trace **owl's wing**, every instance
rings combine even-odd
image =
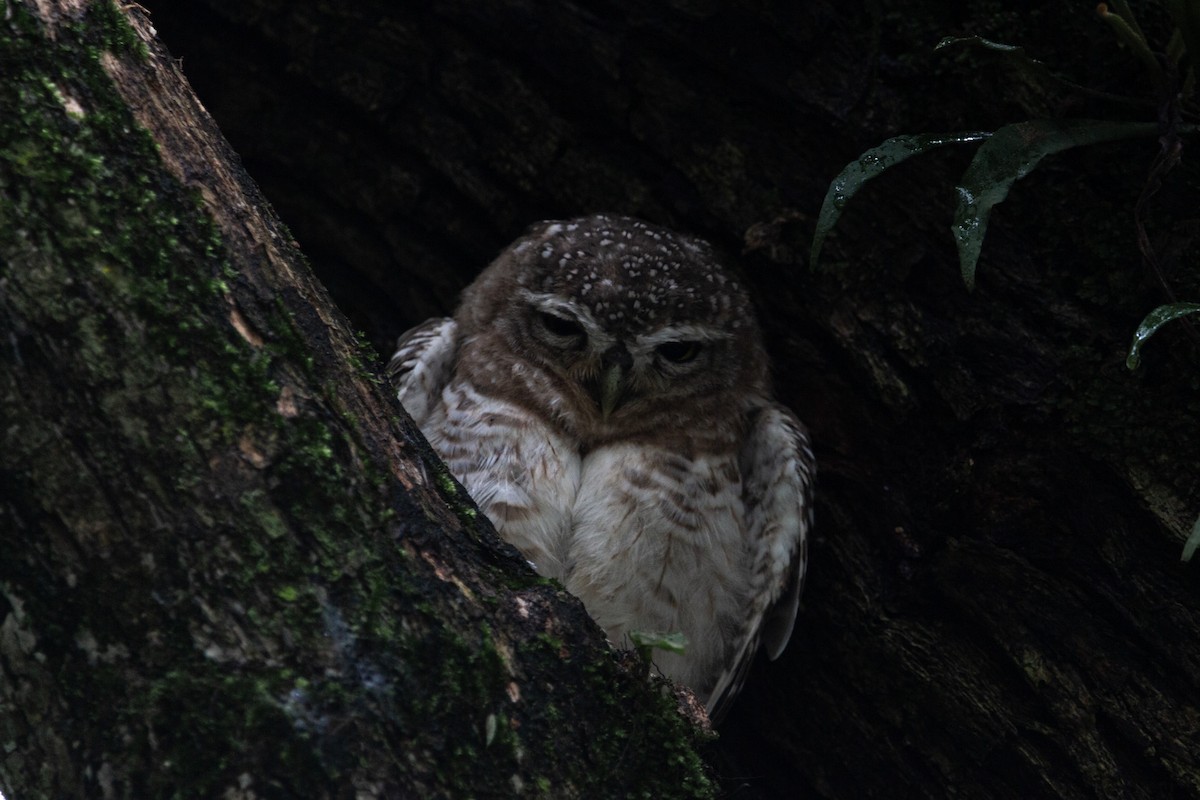
[[[748,537],[754,553],[754,582],[745,627],[737,640],[730,663],[709,698],[709,713],[717,721],[740,689],[761,641],[772,661],[782,653],[792,633],[806,569],[808,532],[812,521],[812,497],[815,463],[806,429],[789,409],[774,403],[756,410],[746,439],[739,454]]]
[[[433,403],[451,377],[458,346],[457,325],[452,318],[433,318],[407,331],[398,338],[396,351],[388,363],[387,374],[397,389],[399,400],[420,427],[428,418]]]

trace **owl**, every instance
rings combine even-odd
[[[508,248],[466,289],[454,317],[428,321],[402,335],[389,365],[402,404],[447,465],[506,540],[518,548],[542,575],[556,579],[577,596],[614,645],[629,647],[631,632],[684,634],[684,652],[654,651],[653,661],[663,674],[690,687],[717,721],[738,691],[760,643],[774,660],[791,637],[806,565],[814,460],[805,429],[791,411],[772,400],[767,359],[748,296],[703,241],[618,215],[539,223]]]

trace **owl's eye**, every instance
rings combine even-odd
[[[657,354],[666,361],[676,364],[684,364],[694,361],[701,351],[701,346],[699,342],[691,341],[671,341],[659,345],[656,349]]]
[[[547,312],[539,312],[537,316],[541,325],[550,333],[557,337],[566,338],[586,337],[585,329],[576,321]]]

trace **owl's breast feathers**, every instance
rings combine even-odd
[[[629,646],[630,631],[683,632],[690,642],[685,654],[655,653],[656,664],[667,674],[693,688],[718,717],[740,687],[760,639],[773,659],[781,653],[794,623],[805,565],[813,462],[804,428],[786,408],[765,403],[753,409],[739,429],[745,441],[720,456],[710,447],[682,456],[688,448],[656,446],[641,438],[630,441],[612,440],[587,449],[523,405],[483,394],[443,364],[452,350],[448,335],[453,322],[438,320],[422,326],[392,360],[401,381],[400,396],[434,447],[504,537],[524,554],[541,574],[558,579],[581,600],[617,646]]]

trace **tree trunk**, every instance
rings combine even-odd
[[[6,2],[0,32],[0,307],[4,331],[0,376],[0,788],[8,800],[78,797],[483,797],[708,796],[711,787],[694,750],[696,729],[677,712],[675,697],[610,650],[577,601],[533,572],[495,533],[421,440],[294,245],[153,35],[143,10],[101,0]]]
[[[1085,5],[1059,0],[1016,9],[985,0],[953,4],[868,0],[760,3],[509,2],[408,4],[206,0],[192,3],[148,2],[162,34],[352,320],[381,349],[410,324],[452,309],[457,291],[530,221],[605,209],[631,213],[708,237],[740,258],[760,304],[781,396],[814,431],[821,471],[810,576],[793,644],[780,661],[758,667],[711,753],[728,788],[744,796],[899,797],[1200,797],[1200,651],[1197,567],[1178,563],[1180,543],[1200,509],[1195,345],[1181,328],[1158,335],[1140,372],[1126,371],[1123,352],[1139,319],[1166,296],[1140,262],[1133,213],[1158,145],[1151,141],[1107,145],[1050,157],[995,211],[973,294],[962,286],[949,227],[955,183],[970,153],[943,151],[899,166],[851,204],[817,271],[804,264],[816,211],[832,176],[864,150],[895,134],[984,129],[1039,116],[1157,118],[1138,64]],[[1170,286],[1181,299],[1200,299],[1195,233],[1196,172],[1187,157],[1145,208],[1153,245]],[[977,35],[1021,45],[1052,69],[1095,88],[1148,100],[1120,105],[1009,69],[997,54],[932,48],[943,35]],[[1148,5],[1142,22],[1157,48],[1169,35],[1160,8]]]

